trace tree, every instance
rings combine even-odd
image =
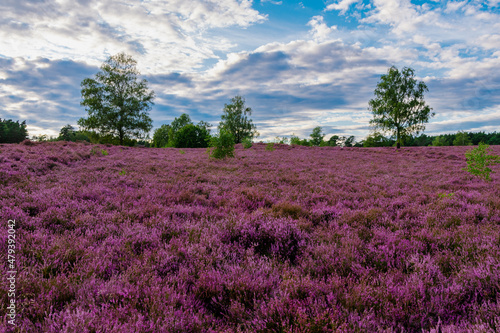
[[[154,131],[153,138],[152,147],[160,148],[167,147],[169,141],[170,125],[163,124],[158,128]]]
[[[0,119],[0,143],[19,143],[23,141],[28,138],[28,133],[26,127],[26,121],[18,122],[20,121],[14,121],[10,119],[6,120]]]
[[[494,164],[500,164],[500,156],[487,154],[492,151],[491,150],[488,145],[487,145],[480,141],[478,147],[470,150],[465,153],[467,163],[467,167],[464,170],[487,181],[491,181],[490,173],[493,171],[488,167]]]
[[[172,122],[170,126],[173,133],[175,133],[183,127],[189,124],[193,124],[188,114],[184,113],[180,116],[176,118]]]
[[[187,125],[192,124],[193,124],[188,114],[184,113],[177,117],[175,118],[170,125],[169,136],[169,141],[168,146],[171,147],[175,147],[176,137],[177,134],[179,130]]]
[[[81,105],[85,107],[89,117],[78,119],[78,124],[87,130],[97,130],[102,135],[109,135],[118,137],[120,145],[123,145],[125,139],[136,138],[144,138],[152,127],[152,121],[148,113],[153,104],[154,92],[148,90],[147,81],[138,79],[139,72],[136,68],[136,62],[131,56],[121,53],[107,59],[94,78],[85,78],[81,84],[82,88],[81,92],[82,100]]]
[[[315,146],[320,146],[320,145],[323,141],[324,135],[322,132],[322,128],[319,126],[318,126],[314,128],[312,133],[310,134],[311,140],[312,145]]]
[[[460,131],[455,135],[455,139],[453,141],[453,146],[465,146],[472,145],[472,142],[469,137],[467,133],[462,131]]]
[[[406,67],[400,72],[396,67],[392,66],[386,75],[382,75],[380,80],[374,92],[375,98],[369,101],[369,109],[373,114],[373,119],[369,122],[372,126],[383,131],[391,131],[396,138],[397,148],[400,148],[402,136],[420,132],[425,129],[425,123],[435,114],[431,112],[432,108],[425,104],[424,97],[424,92],[429,90],[424,82],[418,82],[414,77],[414,70]]]
[[[293,133],[292,136],[290,138],[290,145],[299,145],[301,144],[301,140],[297,135],[296,137]]]
[[[245,106],[245,99],[240,96],[236,96],[231,99],[231,104],[225,104],[221,118],[221,121],[219,125],[219,131],[229,132],[233,137],[236,144],[242,142],[246,137],[251,139],[257,136],[256,126],[252,122],[252,120],[248,118],[252,112],[251,108]]]
[[[58,140],[65,141],[74,141],[76,136],[75,129],[69,124],[61,128],[58,138]]]
[[[339,141],[340,137],[337,135],[333,135],[333,136],[329,138],[330,139],[326,142],[328,142],[328,146],[332,146],[333,147],[338,145],[337,142]]]
[[[347,147],[353,147],[355,138],[355,136],[351,136],[347,137],[343,137],[344,139],[344,146]]]
[[[434,138],[432,142],[432,146],[450,146],[450,144],[446,138],[446,137],[441,135]]]
[[[204,148],[208,147],[210,139],[210,134],[206,127],[202,125],[187,124],[178,131],[177,132],[175,137],[174,146],[177,148]]]

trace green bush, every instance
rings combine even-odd
[[[481,142],[478,147],[472,149],[466,152],[465,154],[467,162],[467,167],[462,170],[464,170],[487,181],[491,180],[490,174],[492,171],[488,166],[495,164],[500,163],[500,156],[492,155],[487,154],[491,151],[488,145]]]
[[[270,143],[267,143],[265,150],[268,151],[273,151],[275,150],[274,145],[274,143],[272,142],[268,142]]]
[[[209,156],[218,159],[222,159],[228,157],[234,157],[234,139],[233,135],[225,131],[221,131],[218,135],[211,137],[210,144],[213,149],[210,149],[210,153]]]
[[[253,143],[251,139],[252,138],[246,137],[248,138],[243,139],[242,143],[244,148],[247,149],[252,147]]]

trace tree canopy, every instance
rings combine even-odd
[[[158,128],[154,131],[153,137],[152,146],[158,148],[167,147],[169,142],[169,135],[171,126],[167,124],[163,124]]]
[[[153,137],[153,141],[152,146],[160,148],[163,147],[190,148],[204,148],[208,147],[210,139],[210,124],[204,121],[200,121],[197,125],[194,125],[189,116],[189,115],[185,113],[175,118],[170,125],[165,124],[155,130]]]
[[[96,130],[102,135],[110,135],[118,137],[121,146],[125,139],[146,137],[152,126],[152,121],[148,114],[153,104],[154,92],[149,90],[145,79],[139,80],[139,73],[136,67],[136,62],[131,56],[121,53],[107,59],[94,78],[85,78],[81,84],[82,88],[81,92],[82,98],[81,105],[85,107],[89,117],[79,119],[78,124],[87,130]]]
[[[467,133],[463,131],[460,131],[456,133],[455,138],[453,141],[453,146],[465,146],[472,145],[472,142],[469,137]]]
[[[311,140],[311,144],[314,146],[320,146],[320,145],[323,141],[324,136],[325,136],[323,132],[322,134],[322,128],[319,126],[318,126],[314,128],[312,133],[310,134]]]
[[[210,135],[208,130],[204,126],[189,124],[180,129],[176,134],[175,139],[174,146],[177,148],[204,148],[208,147],[210,139]]]
[[[406,67],[400,71],[394,66],[389,69],[387,74],[383,75],[374,92],[375,98],[369,101],[369,109],[373,114],[373,119],[369,122],[372,126],[383,131],[389,131],[396,136],[397,148],[400,148],[401,141],[401,137],[405,135],[407,136],[425,130],[425,124],[434,114],[424,100],[424,92],[429,90],[424,82],[418,82],[414,77],[414,70]]]
[[[20,121],[14,121],[10,119],[0,119],[0,143],[19,143],[23,141],[28,138],[28,133],[26,127],[26,121],[18,122]]]
[[[249,117],[252,113],[252,109],[245,106],[245,99],[239,95],[231,99],[231,104],[225,104],[221,118],[221,121],[219,125],[219,131],[223,131],[229,133],[233,136],[235,144],[240,143],[246,138],[252,139],[257,136],[256,126],[254,125]]]

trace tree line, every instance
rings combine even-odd
[[[49,140],[84,141],[134,146],[138,144],[153,147],[204,148],[223,141],[227,144],[248,143],[259,135],[250,117],[253,110],[245,105],[245,99],[241,96],[235,96],[224,108],[218,127],[218,133],[213,136],[210,132],[211,125],[204,121],[194,124],[187,113],[176,118],[169,124],[163,124],[154,131],[152,141],[149,141],[149,133],[153,127],[149,112],[154,104],[155,93],[149,89],[146,79],[139,79],[140,74],[136,67],[137,63],[131,56],[121,53],[108,58],[94,77],[84,79],[81,84],[81,105],[85,107],[88,115],[78,120],[79,130],[70,125],[63,126],[58,137]],[[425,83],[416,81],[414,70],[406,67],[400,71],[393,66],[381,77],[374,92],[375,97],[368,103],[373,116],[370,122],[372,133],[357,143],[354,136],[331,136],[327,141],[321,127],[316,127],[310,135],[310,139],[302,139],[294,135],[289,138],[277,138],[276,142],[295,145],[314,146],[380,147],[387,146],[421,146],[468,145],[482,142],[490,144],[500,144],[500,133],[459,133],[434,136],[419,133],[425,130],[425,125],[434,114],[429,106],[425,103],[424,94],[428,89]],[[21,141],[27,138],[26,123],[0,119],[0,142],[12,143]],[[41,141],[48,139],[45,135],[36,138]],[[389,138],[383,133],[390,133]]]

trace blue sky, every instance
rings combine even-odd
[[[74,124],[87,113],[80,105],[80,81],[97,73],[103,61],[113,54],[125,51],[138,61],[138,67],[157,95],[151,114],[155,128],[170,122],[182,113],[188,113],[195,122],[205,120],[217,126],[224,104],[236,95],[242,95],[253,110],[252,117],[263,141],[293,134],[306,138],[315,126],[322,126],[326,134],[355,135],[359,141],[370,132],[368,104],[379,78],[391,65],[414,67],[419,80],[425,81],[430,89],[425,98],[436,114],[427,127],[427,134],[449,133],[459,131],[500,131],[500,1],[332,0],[328,1],[160,0],[49,0],[25,1],[3,0],[0,5],[0,118],[26,120],[30,135],[56,135],[65,124]]]

